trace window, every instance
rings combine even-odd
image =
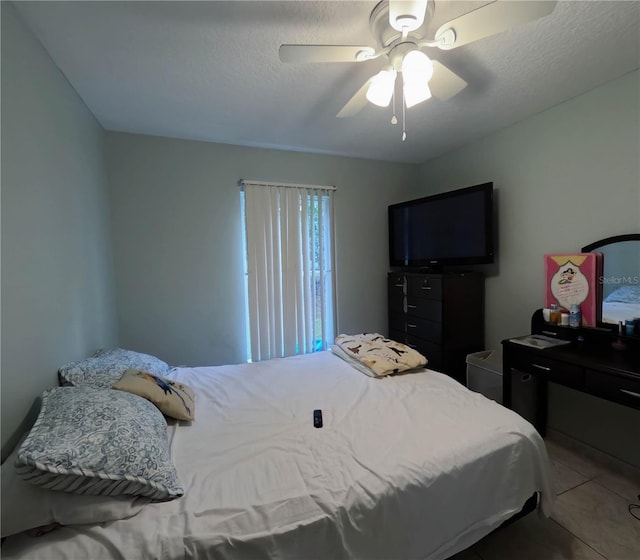
[[[334,296],[333,187],[279,184],[279,185],[242,181],[243,213],[245,225],[248,336],[249,362],[325,350],[333,342],[335,323]]]

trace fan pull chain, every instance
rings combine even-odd
[[[395,112],[396,112],[396,105],[395,86],[392,95],[392,113],[391,124],[393,125],[397,124],[397,120]]]
[[[406,106],[404,98],[404,94],[403,96],[402,107],[402,125],[403,129],[402,132],[402,142],[406,141],[407,136],[406,131]]]

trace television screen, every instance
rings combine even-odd
[[[390,265],[397,267],[429,267],[445,265],[460,265],[493,263],[493,182],[479,185],[422,198],[389,206],[389,233]]]

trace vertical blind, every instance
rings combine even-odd
[[[251,360],[256,361],[324,350],[333,342],[335,325],[334,292],[333,199],[334,187],[286,184],[274,184],[251,181],[241,181],[244,198],[246,236],[249,333]]]

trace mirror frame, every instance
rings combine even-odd
[[[584,253],[596,251],[601,248],[615,243],[629,241],[640,241],[640,233],[632,233],[630,234],[624,234],[610,237],[596,241],[583,247],[580,251]],[[612,331],[617,332],[617,326],[612,323],[606,323],[601,320],[598,323],[598,327],[607,329]],[[600,294],[598,304],[602,311],[602,297]],[[635,338],[640,338],[638,335],[629,335]]]

